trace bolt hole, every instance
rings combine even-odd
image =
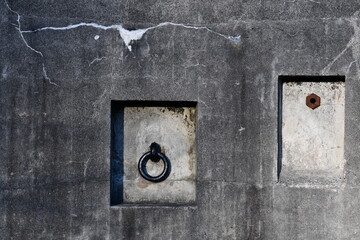
[[[311,98],[310,101],[310,103],[314,104],[315,102],[316,104],[316,99],[315,98]]]

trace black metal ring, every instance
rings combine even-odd
[[[140,158],[140,159],[138,163],[138,169],[141,176],[145,179],[152,182],[160,182],[165,180],[169,175],[171,171],[171,165],[170,161],[165,155],[160,152],[154,152],[150,151],[146,153]],[[148,174],[146,167],[148,160],[155,156],[162,160],[164,164],[164,167],[162,173],[157,176],[152,176]]]

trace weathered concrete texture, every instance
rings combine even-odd
[[[0,204],[0,236],[5,239],[263,239],[357,239],[360,229],[359,202],[360,170],[360,140],[359,121],[360,89],[359,74],[360,40],[359,1],[312,0],[266,1],[155,1],[9,1],[0,1]],[[197,101],[196,144],[196,206],[110,206],[109,194],[110,164],[110,100]],[[340,186],[289,186],[276,181],[278,147],[278,79],[279,75],[342,75],[346,77],[344,164],[345,179]],[[95,25],[73,27],[81,23],[97,23]],[[178,25],[158,25],[164,22],[172,22]],[[130,29],[144,29],[136,32],[125,32]],[[56,27],[52,29],[35,30],[45,27]]]
[[[282,88],[282,110],[280,114],[282,115],[282,169],[280,178],[281,182],[285,182],[289,184],[302,184],[306,185],[311,184],[341,184],[344,176],[344,132],[345,110],[345,82],[315,82],[315,78],[308,78],[309,82],[284,82]]]
[[[195,130],[196,112],[195,108],[183,107],[125,107],[124,112],[124,193],[123,199],[124,203],[152,203],[157,204],[172,203],[177,204],[194,203],[196,195],[196,159]],[[171,172],[169,176],[165,181],[158,183],[153,183],[146,180],[139,174],[138,167],[138,162],[141,156],[150,150],[149,146],[154,142],[158,143],[161,147],[161,152],[169,158],[171,165]],[[157,163],[149,161],[146,166],[148,173],[152,176],[160,175],[164,167],[163,160]]]

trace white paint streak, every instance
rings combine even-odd
[[[120,36],[123,40],[125,44],[131,52],[132,48],[130,42],[140,40],[147,31],[166,26],[170,25],[173,26],[177,26],[189,29],[201,30],[205,30],[209,32],[225,38],[235,42],[239,42],[241,37],[242,36],[231,36],[220,33],[210,29],[210,28],[202,26],[195,26],[169,22],[165,22],[158,24],[158,25],[143,29],[129,30],[123,28],[121,24],[110,25],[108,26],[95,23],[87,23],[83,22],[81,23],[73,24],[63,27],[46,27],[40,28],[33,30],[26,30],[22,31],[20,30],[21,34],[28,33],[32,33],[49,30],[60,31],[69,30],[81,27],[91,27],[103,30],[110,30],[110,29],[118,31]]]

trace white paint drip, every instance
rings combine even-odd
[[[96,40],[98,40],[100,36],[99,35],[95,35],[94,38]]]
[[[131,52],[132,48],[130,42],[140,40],[147,31],[155,29],[161,27],[170,25],[173,26],[177,26],[189,29],[201,30],[205,30],[209,32],[233,41],[238,42],[240,41],[241,36],[231,36],[220,33],[210,29],[208,27],[187,25],[176,23],[169,22],[165,22],[158,24],[158,25],[143,29],[129,30],[123,28],[121,24],[110,25],[108,26],[102,25],[95,23],[86,23],[82,22],[82,23],[73,24],[63,27],[46,27],[40,28],[33,30],[25,30],[20,33],[34,33],[42,31],[50,30],[59,31],[69,30],[81,27],[91,27],[104,30],[108,30],[112,29],[118,31],[121,38],[123,39],[124,43]]]

